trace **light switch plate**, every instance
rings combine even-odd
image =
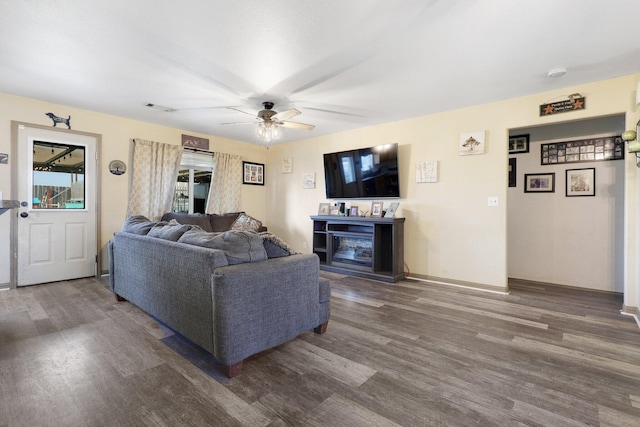
[[[492,196],[494,197],[488,197],[488,206],[491,207],[497,207],[499,203],[498,202],[498,197]]]

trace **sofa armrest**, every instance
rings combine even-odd
[[[316,254],[300,254],[286,257],[269,259],[265,261],[227,266],[215,269],[212,280],[214,354],[224,365],[234,365],[251,355],[289,340],[304,331],[313,329],[319,325],[319,260]]]

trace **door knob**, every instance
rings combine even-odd
[[[28,206],[28,202],[24,201],[23,201],[19,204],[23,207],[24,207]]]
[[[21,212],[20,215],[22,218],[26,218],[30,215],[26,212]]]

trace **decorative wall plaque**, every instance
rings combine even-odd
[[[182,134],[182,146],[190,148],[198,149],[203,150],[209,150],[209,139],[203,138]]]
[[[569,99],[561,101],[550,103],[540,105],[540,116],[546,116],[566,112],[578,110],[585,109],[586,105],[586,98],[581,96],[580,94],[573,94],[568,96]]]

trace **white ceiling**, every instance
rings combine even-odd
[[[0,91],[66,105],[253,143],[257,142],[254,125],[220,125],[224,122],[253,121],[250,116],[224,107],[233,106],[255,115],[264,101],[274,101],[276,112],[295,107],[303,113],[291,120],[317,125],[313,132],[285,128],[281,141],[296,140],[596,81],[640,72],[640,0],[390,0],[258,1],[184,0],[38,0],[24,1],[0,0]],[[549,79],[546,72],[555,67],[564,67],[569,72],[562,78]],[[178,109],[169,113],[146,107],[147,102]],[[72,118],[72,128],[90,130]],[[69,113],[61,109],[52,112],[64,117]]]

